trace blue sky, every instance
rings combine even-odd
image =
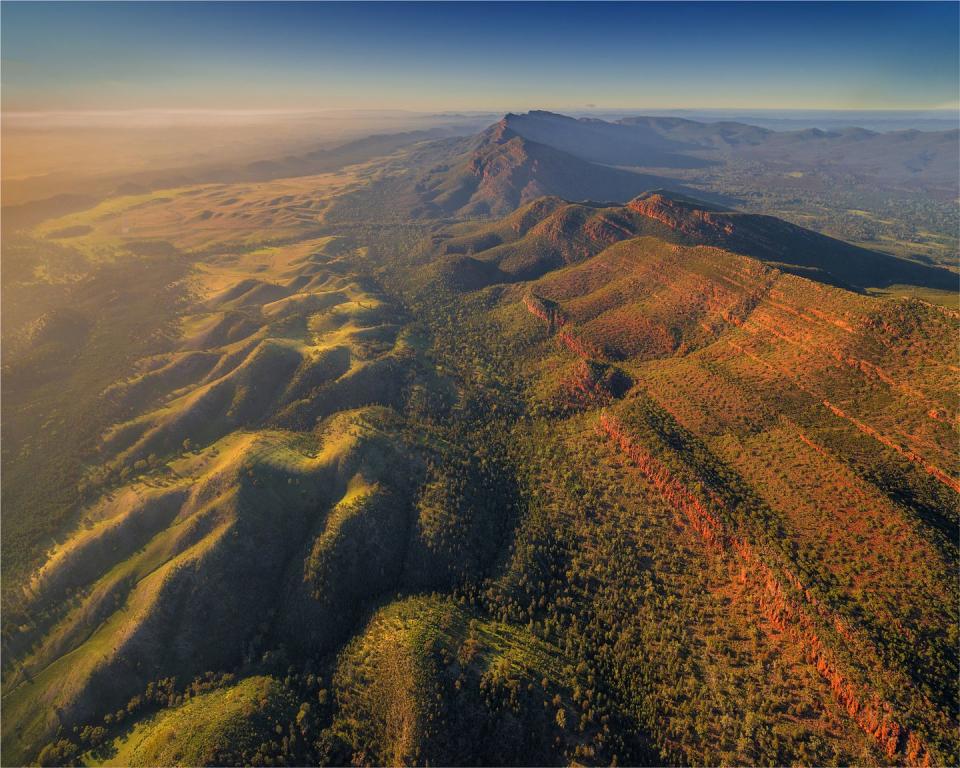
[[[689,108],[700,107],[881,109],[957,107],[959,3],[419,3],[2,3],[3,107],[9,110],[394,108],[420,110],[496,110],[541,108]]]

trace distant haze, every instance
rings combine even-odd
[[[712,108],[761,109],[926,109],[958,106],[958,3],[265,3],[4,3],[2,7],[3,110],[227,109],[306,110],[333,108],[383,108],[421,110],[521,110],[537,106],[569,112],[577,110]]]
[[[185,128],[208,127],[250,128],[283,125],[293,132],[300,130],[342,137],[376,130],[386,131],[420,128],[439,123],[472,125],[479,121],[495,121],[511,108],[453,112],[421,112],[409,110],[204,110],[200,109],[9,111],[3,114],[3,128],[10,131],[59,128],[151,128],[174,127]],[[593,107],[565,110],[568,115],[612,120],[636,116],[670,116],[705,122],[733,121],[781,131],[817,128],[828,130],[846,127],[858,127],[880,132],[905,130],[942,131],[960,128],[960,110],[952,108],[921,110],[868,110],[838,109],[828,110],[707,108],[661,109],[640,105],[632,108],[604,109]],[[516,112],[536,108],[556,110],[557,106],[534,103]]]
[[[873,131],[882,132],[909,130],[932,131],[944,131],[960,128],[960,109],[921,110],[750,110],[734,109],[628,110],[607,110],[601,114],[596,109],[588,112],[570,111],[577,116],[591,116],[612,119],[640,115],[681,117],[692,120],[707,122],[731,121],[748,124],[779,131],[802,130],[812,128],[832,130],[848,127],[858,127]]]

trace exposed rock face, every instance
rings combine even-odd
[[[581,337],[576,335],[568,328],[564,328],[556,334],[557,340],[572,353],[580,358],[587,359],[597,358],[603,356],[602,350]]]
[[[559,307],[556,303],[531,293],[524,297],[523,301],[529,312],[530,312],[548,324],[552,332],[560,328],[566,323],[566,319]]]
[[[795,380],[796,386],[816,399],[835,416],[850,423],[857,429],[911,462],[921,467],[925,472],[948,488],[960,494],[960,482],[942,469],[928,461],[914,451],[904,447],[895,440],[863,421],[852,416],[832,402],[798,380]],[[778,369],[732,340],[727,340],[728,344],[739,352],[759,364],[777,371],[782,374],[789,375],[789,373]],[[861,369],[865,366],[855,365]]]
[[[642,215],[656,220],[674,230],[706,242],[723,241],[734,234],[734,225],[723,213],[696,206],[674,197],[669,197],[658,192],[647,196],[636,198],[628,204],[628,208]]]
[[[960,493],[960,482],[935,465],[929,462],[913,451],[898,444],[898,443],[869,425],[849,415],[827,399],[822,399],[823,405],[835,415],[852,423],[857,429],[893,450],[908,460],[922,467],[925,472],[936,479],[948,488]]]
[[[547,323],[557,342],[580,359],[570,376],[565,379],[561,387],[560,397],[565,406],[573,408],[587,408],[605,406],[615,399],[623,397],[632,384],[631,380],[623,371],[608,363],[597,360],[604,357],[603,351],[575,333],[559,306],[555,303],[531,293],[524,297],[524,303],[528,311]]]
[[[732,557],[739,569],[740,582],[750,585],[762,613],[772,625],[802,647],[808,661],[828,683],[839,704],[864,731],[875,739],[889,759],[929,767],[931,758],[921,738],[915,733],[905,728],[895,719],[890,704],[860,684],[852,682],[818,632],[813,617],[817,615],[832,621],[841,637],[849,638],[849,632],[841,618],[830,615],[793,574],[787,573],[781,578],[759,555],[747,540],[728,528],[709,507],[677,480],[665,466],[635,441],[617,418],[603,411],[599,417],[598,431],[611,440],[673,508],[682,513],[688,526],[699,534],[710,551],[721,557]],[[784,578],[796,592],[784,586]]]
[[[574,409],[586,409],[605,406],[609,404],[615,399],[622,397],[630,389],[632,382],[626,374],[614,366],[588,359],[580,359],[561,386],[560,396],[563,406]]]
[[[583,338],[575,334],[567,322],[566,318],[557,304],[546,299],[530,294],[524,298],[525,307],[533,314],[548,323],[557,341],[575,355],[585,360],[595,359],[603,357],[603,351]]]

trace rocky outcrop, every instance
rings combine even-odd
[[[709,545],[722,551],[728,548],[730,541],[722,523],[701,502],[673,477],[667,468],[648,452],[634,442],[617,419],[604,411],[599,418],[599,428],[602,434],[613,440],[623,454],[639,469],[658,492],[676,509],[683,513],[690,527],[697,531]]]
[[[956,493],[960,493],[960,482],[946,472],[915,452],[901,445],[872,426],[851,415],[801,382],[793,373],[785,371],[755,355],[740,344],[728,338],[725,342],[742,355],[792,381],[800,389],[813,397],[835,416],[851,424],[857,429],[921,468],[929,475]]]
[[[560,397],[564,406],[575,409],[584,408],[602,407],[623,396],[630,387],[632,383],[629,377],[614,366],[592,360],[582,359],[575,366],[572,372],[564,381],[561,387]]]
[[[853,424],[857,429],[893,450],[900,455],[919,466],[928,474],[955,492],[960,493],[960,482],[913,451],[900,445],[868,424],[863,422],[848,414],[840,408],[826,399],[822,399],[822,404],[835,415]]]
[[[631,201],[627,206],[630,210],[657,221],[673,230],[701,241],[712,242],[728,238],[734,234],[734,226],[727,216],[722,213],[695,206],[684,201],[658,193],[654,193]]]
[[[574,334],[570,328],[567,327],[560,330],[556,335],[557,341],[576,356],[585,359],[590,359],[602,357],[603,353],[601,349],[580,336]]]
[[[523,300],[524,304],[528,311],[548,324],[551,332],[554,332],[562,327],[566,323],[566,319],[557,303],[531,293],[524,296]]]
[[[555,334],[556,340],[573,354],[585,360],[590,360],[604,357],[603,349],[580,336],[575,334],[558,304],[533,294],[529,294],[522,299],[527,310],[548,324],[551,332]]]

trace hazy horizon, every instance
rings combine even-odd
[[[543,103],[558,111],[582,110],[657,109],[955,109],[958,105],[958,5],[949,3],[750,4],[594,3],[454,4],[308,3],[5,3],[3,4],[3,111],[182,109],[244,110],[389,109],[436,112],[470,110],[512,111]]]
[[[128,125],[233,123],[238,124],[267,122],[279,119],[340,119],[351,116],[364,117],[377,116],[401,119],[498,118],[506,114],[545,111],[576,117],[594,117],[606,119],[641,116],[676,116],[697,121],[737,121],[760,125],[785,124],[777,130],[791,130],[790,122],[805,127],[822,127],[832,126],[866,127],[870,124],[903,124],[903,128],[873,128],[881,131],[914,128],[920,130],[947,130],[960,127],[960,107],[945,107],[925,109],[795,109],[691,106],[668,109],[651,107],[567,108],[532,104],[527,108],[483,108],[456,110],[428,110],[331,108],[323,109],[243,109],[163,108],[72,110],[5,110],[2,117],[8,127],[55,125],[115,125],[118,120]]]

